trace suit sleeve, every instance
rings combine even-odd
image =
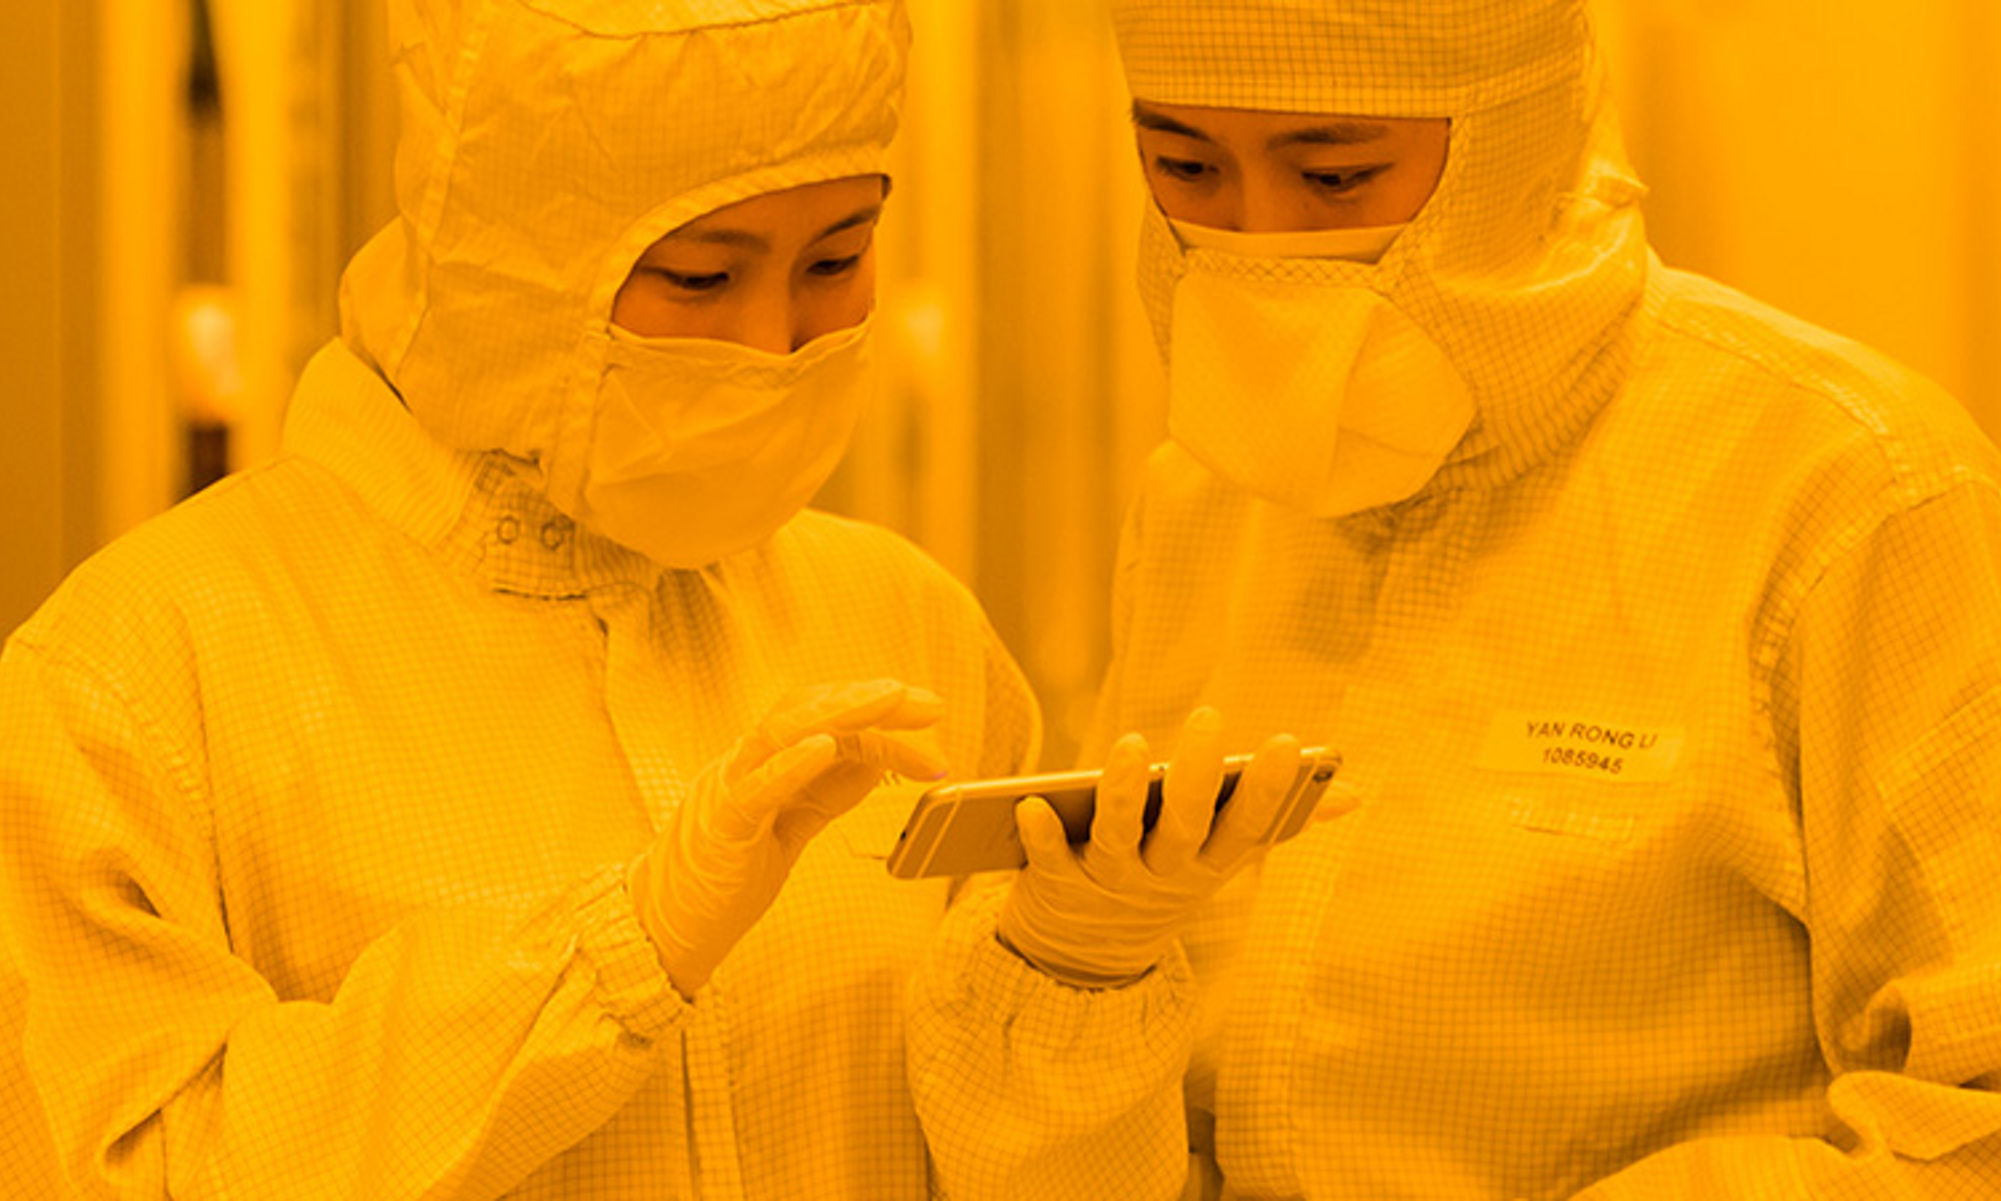
[[[1127,988],[1098,991],[1075,990],[1044,976],[1000,944],[995,931],[1011,876],[978,878],[960,895],[911,985],[907,1073],[933,1161],[934,1195],[961,1201],[1062,1201],[1083,1196],[1116,1201],[1164,1201],[1179,1196],[1189,1163],[1181,1082],[1194,1034],[1196,991],[1187,961],[1178,949],[1154,972]],[[1123,584],[1115,590],[1114,660],[1086,755],[1101,755],[1110,738],[1103,730],[1115,719],[1115,691],[1130,599]],[[1128,564],[1136,557],[1136,523],[1129,523],[1119,562]]]
[[[495,1197],[607,1120],[678,1045],[678,1032],[702,1020],[668,985],[624,891],[622,864],[544,895],[440,908],[410,917],[364,948],[327,1004],[284,999],[233,947],[200,775],[131,693],[101,671],[16,638],[0,666],[0,913],[29,981],[24,1051],[72,1185],[87,1197]]]

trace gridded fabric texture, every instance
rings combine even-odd
[[[29,981],[26,1056],[66,1165],[93,1194],[127,1197],[925,1197],[925,1149],[903,1080],[901,983],[946,905],[942,886],[894,882],[882,868],[908,802],[881,792],[814,841],[775,906],[690,1006],[669,988],[623,889],[624,870],[693,777],[785,692],[810,684],[894,675],[946,697],[941,743],[960,774],[1005,774],[1033,760],[1038,718],[1026,687],[965,590],[890,533],[805,513],[766,546],[699,572],[668,572],[567,522],[503,455],[448,452],[429,438],[375,375],[337,343],[314,360],[295,398],[284,459],[216,487],[122,540],[81,568],[8,645],[0,673],[0,918]]]
[[[59,1201],[72,1195],[65,1186],[43,1113],[22,1057],[21,1039],[26,999],[26,980],[6,943],[4,928],[0,928],[0,1164],[5,1166],[9,1201]]]
[[[1573,0],[1287,0],[1113,0],[1112,8],[1120,49],[1134,95],[1167,103],[1236,108],[1400,116],[1452,116],[1502,103],[1551,83],[1581,76],[1587,39],[1586,6]]]
[[[1096,741],[1129,727],[1165,741],[1195,704],[1218,705],[1239,749],[1281,729],[1339,748],[1362,807],[1276,850],[1185,937],[1200,1033],[1186,1081],[1161,1050],[1189,1051],[1190,1026],[1165,997],[1145,1021],[1062,1058],[1016,1035],[1102,1001],[1081,993],[984,991],[998,1015],[936,1005],[913,1013],[913,1074],[953,1198],[1088,1195],[1062,1183],[1022,1190],[1022,1165],[943,1157],[949,1148],[1014,1139],[1043,1119],[990,1098],[1131,1091],[1146,1072],[1162,1095],[1203,1108],[1189,1126],[1238,1198],[1459,1198],[1992,1197],[2000,1170],[2001,1001],[2001,462],[1950,398],[1877,356],[1694,277],[1663,272],[1652,290],[1645,349],[1624,389],[1580,439],[1542,443],[1540,464],[1499,486],[1442,490],[1345,519],[1318,522],[1246,497],[1168,446],[1157,454],[1121,553],[1116,654]],[[1138,1143],[1106,1107],[1093,1178],[1142,1173],[1179,1144]],[[982,938],[978,913],[949,921],[953,946]],[[922,996],[978,988],[965,968]],[[1137,1186],[1090,1196],[1173,1197],[1174,1189]]]
[[[910,1039],[911,1087],[948,1196],[1095,1198],[1173,1196],[1186,1169],[1179,1090],[1157,1086],[1177,1073],[1197,1014],[1187,964],[1177,951],[1139,983],[1119,990],[1079,991],[1054,982],[1001,945],[996,934],[1006,879],[979,882],[955,905],[952,936],[938,940],[928,963],[912,978]]]
[[[1620,384],[1635,352],[1628,320],[1644,293],[1649,256],[1638,204],[1645,191],[1631,169],[1581,0],[1406,0],[1312,5],[1302,0],[1122,0],[1117,9],[1130,87],[1139,101],[1228,104],[1303,113],[1451,118],[1446,164],[1433,196],[1377,263],[1249,258],[1214,250],[1183,250],[1156,204],[1145,215],[1139,259],[1140,293],[1171,373],[1176,287],[1190,271],[1378,293],[1438,345],[1473,395],[1477,410],[1472,428],[1435,479],[1435,486],[1489,486],[1529,467],[1537,446],[1574,437]],[[1488,92],[1453,84],[1461,75],[1505,84]]]
[[[396,171],[399,218],[357,255],[342,283],[343,337],[387,377],[433,435],[454,448],[504,450],[539,467],[554,504],[573,517],[609,342],[608,318],[617,291],[648,244],[692,219],[755,194],[883,170],[898,117],[909,31],[901,0],[388,0],[402,118]]]

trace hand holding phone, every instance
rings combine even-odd
[[[1056,981],[1078,988],[1119,987],[1146,974],[1168,953],[1189,918],[1268,843],[1281,823],[1282,803],[1296,792],[1303,758],[1297,740],[1285,734],[1270,738],[1242,770],[1229,804],[1215,807],[1225,770],[1219,714],[1198,708],[1185,723],[1162,780],[1159,822],[1148,832],[1144,819],[1151,775],[1147,742],[1135,733],[1120,739],[1108,756],[1087,843],[1080,849],[1070,844],[1055,811],[1039,798],[1021,802],[1017,818],[1029,866],[1013,880],[999,915],[998,940]]]
[[[1102,772],[1094,769],[938,785],[920,795],[888,860],[890,874],[907,879],[1018,869],[1028,864],[1016,821],[1016,806],[1030,797],[1044,798],[1062,823],[1067,843],[1080,847],[1089,841]],[[1310,820],[1324,792],[1339,770],[1341,757],[1323,747],[1301,752],[1297,769],[1269,828],[1260,833],[1259,842],[1273,846],[1298,834]],[[1149,766],[1146,800],[1141,817],[1142,834],[1153,831],[1160,814],[1168,763],[1154,763]],[[1213,808],[1220,812],[1231,801],[1252,755],[1224,757]]]

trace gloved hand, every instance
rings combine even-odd
[[[1213,808],[1222,778],[1221,719],[1214,709],[1202,708],[1186,719],[1165,779],[1160,816],[1152,832],[1142,839],[1150,752],[1144,737],[1130,733],[1112,746],[1098,788],[1090,840],[1080,852],[1069,845],[1060,819],[1044,799],[1028,798],[1017,807],[1017,824],[1030,863],[1014,880],[998,921],[1001,941],[1050,977],[1079,988],[1113,988],[1142,977],[1164,956],[1193,912],[1255,855],[1297,771],[1301,746],[1291,735],[1275,735],[1260,748],[1219,816]]]
[[[826,825],[861,802],[887,771],[918,779],[941,779],[947,766],[932,737],[914,733],[932,725],[944,714],[943,700],[931,692],[889,679],[801,690],[787,697],[727,753],[702,772],[666,827],[628,871],[628,884],[640,916],[673,985],[691,999],[727,954],[772,904],[803,849]]]

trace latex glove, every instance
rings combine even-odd
[[[805,846],[832,821],[855,806],[890,772],[918,779],[941,779],[947,767],[931,736],[915,733],[938,722],[945,708],[936,694],[891,680],[803,689],[788,696],[726,754],[703,771],[667,825],[628,871],[628,884],[641,920],[674,986],[685,997],[693,997],[732,948],[769,908]]]
[[[1069,845],[1060,819],[1043,798],[1028,798],[1017,807],[1017,824],[1030,864],[1015,878],[998,922],[1002,942],[1050,977],[1079,988],[1115,987],[1143,977],[1165,954],[1194,912],[1256,854],[1296,774],[1301,746],[1291,735],[1277,735],[1261,746],[1220,815],[1214,807],[1222,776],[1221,717],[1206,707],[1193,713],[1184,725],[1166,775],[1161,813],[1153,831],[1142,840],[1150,752],[1144,737],[1130,733],[1112,746],[1099,784],[1090,839],[1080,852]]]

